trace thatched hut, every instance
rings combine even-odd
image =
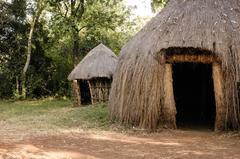
[[[112,119],[118,120],[125,123],[129,123],[139,127],[153,130],[159,127],[175,128],[183,126],[192,126],[196,125],[209,126],[213,129],[218,130],[227,130],[231,129],[235,130],[240,128],[240,113],[239,99],[237,89],[237,84],[240,79],[240,1],[238,0],[170,0],[167,6],[124,46],[121,51],[118,64],[113,80],[109,103],[109,111]]]
[[[105,102],[108,101],[109,94],[112,80],[112,77],[116,67],[118,59],[117,57],[109,48],[102,44],[99,44],[99,45],[90,51],[74,69],[70,74],[68,77],[69,80],[73,81],[74,93],[73,92],[75,99],[75,105],[88,104],[93,104],[101,102]]]

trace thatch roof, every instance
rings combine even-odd
[[[95,78],[99,77],[112,78],[114,72],[117,64],[118,59],[117,57],[109,48],[102,44],[99,44],[99,45],[90,51],[74,69],[70,74],[68,77],[69,80],[82,79],[88,79]]]
[[[237,96],[236,81],[240,81],[240,4],[239,0],[170,0],[169,4],[122,48],[119,59],[119,63],[114,76],[110,97],[109,108],[112,118],[117,119],[123,122],[133,124],[141,127],[153,129],[157,127],[163,120],[164,97],[163,82],[164,66],[161,61],[169,52],[168,50],[173,48],[196,49],[203,50],[199,53],[206,53],[215,55],[221,59],[222,63],[224,87],[224,104],[228,110],[226,116],[226,126],[235,129],[240,128],[240,122],[239,99]]]

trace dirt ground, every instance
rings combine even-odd
[[[48,136],[48,135],[24,137],[23,139],[19,140],[5,136],[0,138],[0,159],[69,159],[124,159],[128,158],[133,159],[191,159],[240,159],[240,138],[237,136],[221,133],[222,134],[205,131],[183,131],[177,130],[173,131],[165,130],[164,131],[150,134],[144,133],[119,133],[107,131],[93,131],[71,132],[67,132],[60,134]]]

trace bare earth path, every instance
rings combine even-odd
[[[4,138],[0,139],[0,158],[7,159],[43,159],[47,158],[52,159],[77,159],[81,158],[85,159],[96,159],[100,158],[105,159],[123,159],[127,158],[136,159],[193,159],[240,159],[240,138],[206,131],[166,131],[168,130],[159,133],[149,134],[139,133],[127,134],[104,131],[98,132],[90,131],[74,132],[70,132],[49,136],[45,135],[38,137],[25,137],[19,141],[17,140]]]

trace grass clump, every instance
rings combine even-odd
[[[83,107],[74,108],[65,113],[64,117],[60,120],[57,121],[59,125],[70,127],[74,127],[91,128],[97,128],[106,129],[110,127],[112,123],[109,118],[108,116],[107,109],[105,104],[101,104],[97,105],[91,105]]]

